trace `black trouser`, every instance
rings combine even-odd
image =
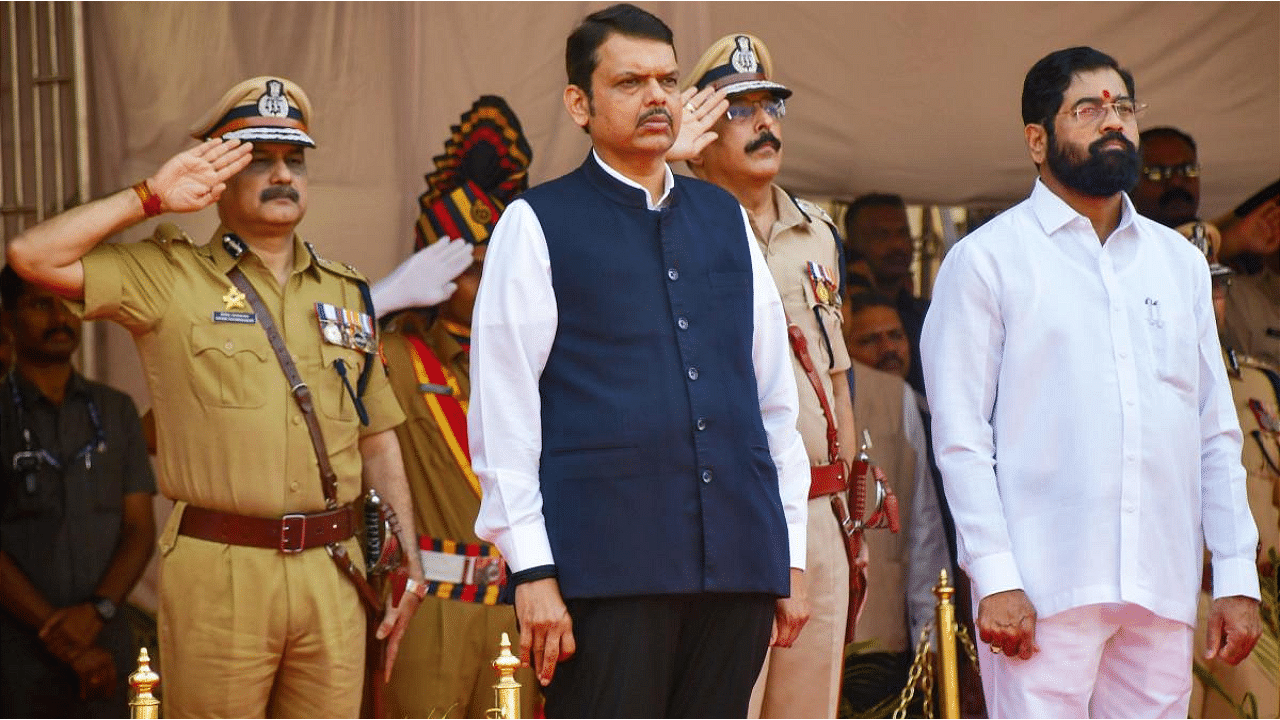
[[[668,595],[566,600],[577,648],[575,656],[557,666],[552,682],[544,689],[546,717],[653,717],[746,717],[752,688],[763,664],[774,616],[775,596],[763,594],[710,594]]]

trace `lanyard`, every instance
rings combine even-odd
[[[39,467],[31,461],[42,461],[57,470],[63,470],[63,463],[44,447],[38,447],[38,440],[26,422],[23,400],[16,381],[16,371],[11,371],[6,378],[9,386],[24,444],[24,450],[16,454],[12,460],[14,470],[25,471],[27,492],[35,493],[35,472]],[[87,394],[85,400],[93,429],[94,437],[88,442],[71,458],[72,462],[83,460],[86,470],[92,469],[92,457],[95,450],[100,453],[106,451],[106,438],[100,414],[92,397]]]

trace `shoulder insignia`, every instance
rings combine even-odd
[[[795,200],[798,207],[806,214],[829,224],[834,224],[828,213],[823,208],[812,202],[801,198],[796,198]]]
[[[1274,373],[1280,373],[1280,367],[1268,362],[1263,359],[1248,355],[1241,354],[1237,354],[1238,361],[1240,365]]]
[[[173,242],[182,242],[194,246],[194,242],[191,239],[180,227],[175,224],[166,222],[158,225],[149,240],[155,243],[163,245]]]
[[[304,241],[304,245],[318,266],[328,271],[359,282],[367,282],[367,277],[355,267],[350,264],[327,259],[320,256],[312,243]]]

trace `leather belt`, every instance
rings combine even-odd
[[[276,549],[284,553],[292,553],[345,540],[355,535],[354,512],[349,504],[333,510],[311,513],[290,513],[277,518],[254,517],[190,506],[184,510],[179,529],[180,534],[209,541],[241,546]]]
[[[849,488],[843,463],[837,462],[827,465],[811,466],[811,483],[809,493],[809,499],[845,492]]]

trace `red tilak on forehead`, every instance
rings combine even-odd
[[[1103,99],[1109,99],[1111,96],[1108,90],[1103,90],[1102,93]]]

